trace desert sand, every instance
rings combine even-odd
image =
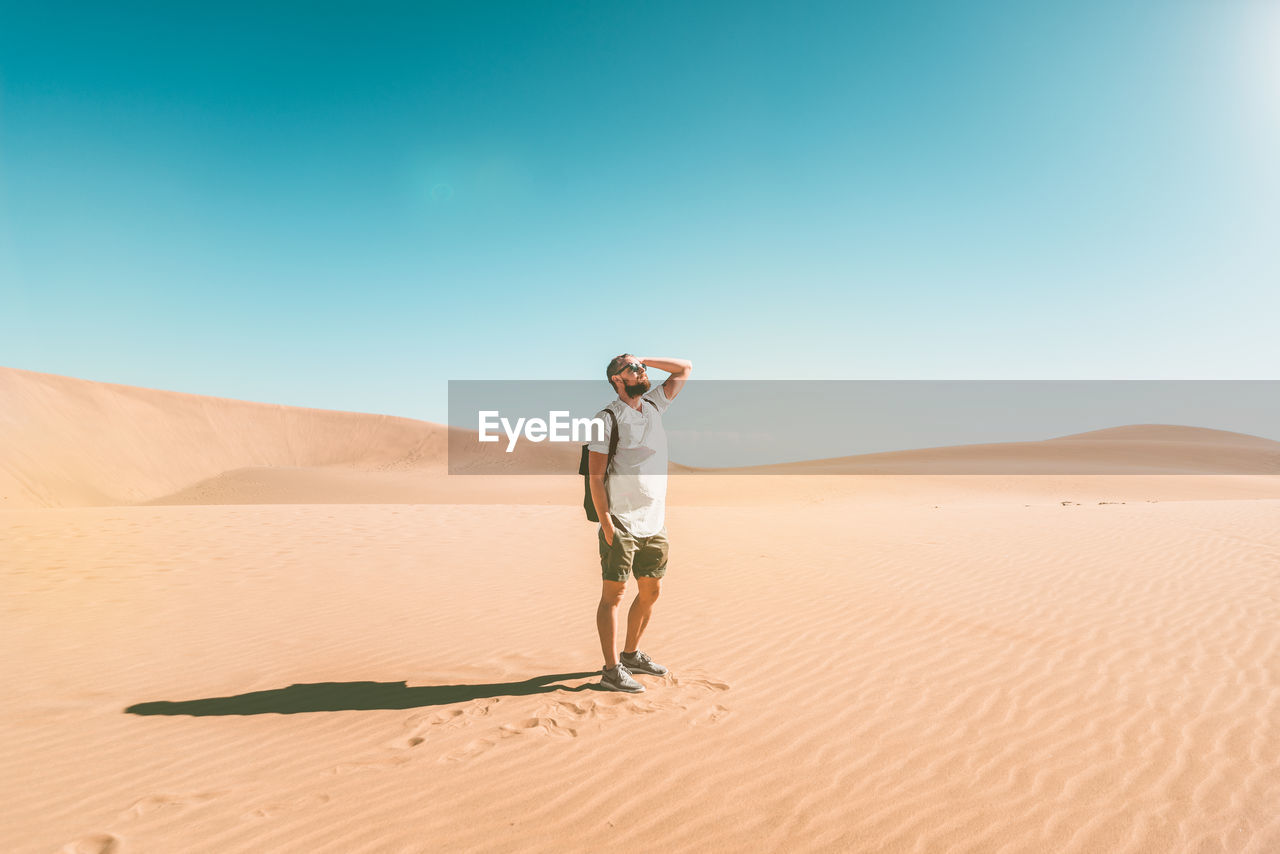
[[[672,562],[642,647],[672,670],[635,696],[594,691],[601,661],[593,621],[599,586],[594,527],[582,517],[580,477],[445,474],[446,427],[401,418],[281,407],[0,369],[0,567],[4,613],[0,849],[6,852],[424,852],[433,851],[1276,852],[1280,839],[1280,475],[1149,475],[1133,464],[1169,451],[1263,472],[1280,444],[1190,427],[1117,425],[1118,432],[1044,442],[1043,454],[1114,460],[1114,475],[881,475],[865,460],[823,461],[778,474],[671,477],[668,516]]]

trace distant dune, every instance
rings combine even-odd
[[[0,506],[65,506],[143,503],[190,487],[204,480],[249,467],[329,468],[350,471],[379,472],[428,471],[439,467],[445,448],[444,427],[403,418],[280,406],[109,384],[5,368],[0,374],[0,502]]]
[[[580,499],[576,445],[524,445],[513,456],[489,445],[459,459],[459,447],[476,448],[474,442],[456,442],[462,431],[408,418],[274,405],[110,384],[0,367],[0,508],[96,506],[143,504],[366,503],[467,503],[572,504]],[[1225,431],[1166,425],[1133,425],[1033,442],[973,445],[872,454],[735,469],[701,469],[672,463],[672,473],[734,476],[710,478],[711,483],[673,485],[671,490],[699,503],[731,504],[813,493],[817,483],[783,484],[775,475],[931,475],[909,485],[878,484],[883,496],[915,492],[952,475],[999,478],[1050,471],[1059,476],[1204,474],[1239,475],[1280,474],[1280,442]],[[1272,494],[1274,478],[1264,478],[1243,489],[1246,494]],[[744,489],[743,475],[771,475],[762,490]],[[838,487],[846,494],[867,498],[869,481]],[[1241,497],[1241,481],[1221,481],[1228,494]],[[452,477],[447,473],[450,435],[455,439]],[[1006,493],[1007,483],[969,484]],[[525,475],[514,472],[531,470],[563,474]],[[463,477],[456,473],[486,473],[487,477]],[[1194,494],[1203,494],[1209,483],[1199,483]]]
[[[739,473],[768,474],[900,474],[960,475],[1077,474],[1103,475],[1120,474],[1198,474],[1239,475],[1280,474],[1280,442],[1234,432],[1186,426],[1149,424],[1119,427],[1039,441],[965,445],[868,454],[791,463],[739,468]]]

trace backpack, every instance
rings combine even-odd
[[[589,452],[588,445],[584,444],[581,451],[580,466],[579,473],[584,477],[584,509],[588,520],[595,523],[600,521],[596,512],[590,489],[589,460]],[[605,478],[607,482],[608,468],[616,453],[619,437],[619,427],[617,419],[612,410],[606,407],[604,411],[608,414],[612,427],[609,450],[605,470]],[[641,407],[647,399],[642,397]],[[648,400],[653,405],[657,408],[653,401]]]

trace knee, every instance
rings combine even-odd
[[[657,600],[660,594],[660,586],[656,585],[645,585],[639,588],[637,595],[640,599],[651,603]]]
[[[600,607],[607,608],[618,608],[624,598],[625,590],[619,590],[616,594],[612,593],[608,593],[602,594],[600,601]]]

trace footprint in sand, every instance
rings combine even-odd
[[[300,796],[282,801],[265,804],[247,812],[243,815],[248,818],[270,818],[281,813],[298,811],[322,805],[329,802],[331,798],[328,794],[314,793]]]
[[[648,692],[638,695],[604,692],[594,697],[561,700],[544,703],[537,709],[536,716],[501,725],[460,748],[440,757],[440,762],[455,762],[469,760],[486,752],[512,736],[534,735],[575,738],[584,728],[622,717],[687,710],[701,704],[705,697],[727,691],[730,687],[727,683],[699,676],[676,677],[669,674],[660,681],[646,680]],[[727,707],[718,704],[700,713],[691,721],[692,725],[712,725],[730,714]]]
[[[502,738],[527,735],[546,735],[556,737],[572,738],[577,736],[576,730],[562,725],[556,718],[547,716],[541,716],[526,719],[514,724],[506,724],[498,728]]]
[[[119,820],[127,820],[136,819],[160,810],[176,809],[203,804],[225,794],[225,791],[218,791],[185,795],[163,794],[150,795],[137,800],[119,815]]]
[[[576,701],[554,702],[545,704],[538,709],[538,714],[560,722],[584,723],[590,721],[604,721],[626,716],[645,715],[679,707],[674,699],[662,699],[648,696],[617,693],[607,693],[599,697]]]
[[[686,710],[696,706],[704,696],[728,690],[730,686],[726,683],[700,677],[679,677],[670,674],[659,682],[646,680],[647,693],[638,695],[608,693],[598,697],[574,701],[563,701],[545,705],[538,713],[554,718],[562,723],[582,723],[588,721],[606,721],[620,717]]]
[[[474,702],[464,706],[416,714],[410,717],[404,722],[405,734],[389,743],[390,747],[399,750],[412,749],[427,741],[433,731],[471,726],[476,720],[486,717],[497,701],[491,700]]]
[[[712,725],[717,723],[731,713],[727,707],[719,704],[716,704],[709,709],[696,716],[688,723],[693,727]]]
[[[524,736],[548,736],[562,738],[576,738],[578,734],[576,729],[564,725],[553,716],[543,716],[524,719],[514,723],[503,724],[492,731],[490,736],[472,740],[462,747],[440,757],[440,762],[456,762],[471,759],[489,750],[505,739]]]
[[[332,767],[326,772],[332,775],[343,775],[380,770],[402,764],[409,761],[408,757],[398,756],[387,758],[345,762]]]
[[[97,833],[66,844],[59,852],[59,854],[119,854],[124,851],[124,844],[122,839],[114,834],[106,833]]]
[[[683,685],[693,689],[701,689],[705,692],[720,692],[730,690],[730,685],[726,683],[716,680],[702,677],[687,677],[682,680],[677,677],[670,677],[675,685]]]
[[[469,760],[486,752],[497,743],[495,739],[476,739],[457,749],[440,757],[438,761],[452,763]]]

